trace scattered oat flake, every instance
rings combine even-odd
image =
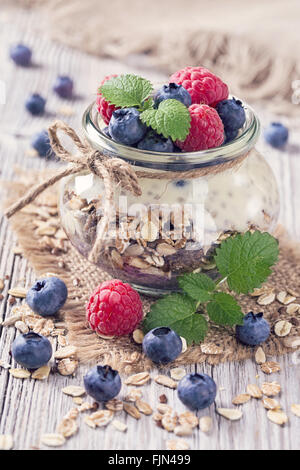
[[[2,326],[6,327],[14,325],[17,321],[21,321],[22,319],[22,314],[20,313],[16,313],[9,316],[9,317],[2,322]]]
[[[166,442],[166,446],[167,450],[188,450],[190,447],[188,443],[186,441],[178,439],[171,439]]]
[[[105,403],[105,407],[109,410],[114,411],[119,411],[123,410],[123,402],[120,400],[116,398],[115,398],[111,400],[110,400]]]
[[[281,370],[280,364],[277,362],[273,361],[269,361],[264,363],[260,365],[260,367],[263,372],[269,375],[273,373],[275,373]]]
[[[293,314],[299,312],[300,312],[300,304],[296,303],[292,303],[287,306],[286,311],[289,314]]]
[[[125,412],[131,416],[136,419],[140,419],[141,417],[140,411],[133,405],[128,403],[124,403],[123,407],[124,407]]]
[[[65,443],[65,439],[63,435],[57,433],[53,433],[51,434],[46,434],[42,435],[41,440],[42,444],[43,444],[50,447],[57,447],[61,446]]]
[[[260,365],[266,362],[266,357],[265,353],[262,348],[263,347],[258,347],[258,348],[255,353],[255,362]]]
[[[178,417],[178,420],[181,425],[186,425],[191,427],[192,428],[197,427],[199,423],[199,419],[198,418],[193,412],[189,411],[185,411],[185,412],[180,413]]]
[[[275,293],[271,292],[271,293],[262,294],[262,295],[258,297],[257,302],[259,305],[264,306],[271,304],[275,299]]]
[[[187,343],[185,338],[184,337],[180,337],[182,342],[182,349],[181,354],[185,353],[187,350]]]
[[[151,406],[146,402],[141,400],[137,400],[135,403],[136,406],[138,410],[142,413],[146,415],[151,415],[153,412],[153,410]]]
[[[250,292],[250,296],[257,297],[261,296],[263,294],[269,294],[273,292],[273,289],[268,287],[269,286],[264,286],[260,288],[255,288],[251,294]]]
[[[292,403],[291,408],[292,413],[298,417],[300,417],[300,404],[293,404]]]
[[[186,374],[186,373],[185,369],[181,368],[174,368],[170,370],[170,374],[171,378],[177,381],[180,381]]]
[[[125,384],[128,385],[133,385],[138,386],[143,385],[149,381],[150,379],[150,374],[147,372],[143,372],[136,374],[132,375],[125,380]]]
[[[124,399],[125,401],[134,402],[141,398],[142,396],[142,391],[139,389],[133,388],[131,389],[130,389],[128,394],[126,395]]]
[[[176,414],[170,415],[172,414],[164,414],[161,421],[163,428],[169,432],[173,432],[177,424],[177,416]]]
[[[242,418],[243,414],[243,412],[242,411],[238,409],[222,408],[218,408],[217,411],[220,415],[232,421],[238,420]]]
[[[276,322],[274,327],[274,331],[277,336],[282,337],[289,335],[293,325],[289,322],[285,320],[284,320]]]
[[[78,361],[73,359],[67,358],[66,358],[59,361],[57,367],[59,373],[64,376],[68,376],[73,375],[76,370],[78,366]]]
[[[212,428],[212,418],[209,416],[204,416],[199,419],[199,426],[201,431],[204,432],[209,432]]]
[[[178,436],[188,436],[192,435],[193,431],[192,427],[191,427],[187,425],[178,425],[180,426],[176,426],[174,430],[174,434]]]
[[[73,403],[77,405],[82,405],[83,401],[83,398],[79,397],[73,397]]]
[[[15,326],[15,328],[19,330],[22,334],[25,334],[29,332],[29,329],[27,325],[22,321],[16,321]]]
[[[73,419],[68,418],[64,418],[58,426],[57,431],[60,434],[67,438],[72,436],[73,435],[77,432],[78,428],[76,421]]]
[[[275,382],[264,382],[261,387],[262,393],[267,396],[271,397],[275,396],[279,394],[281,390],[281,387],[279,383],[274,381]]]
[[[124,422],[115,419],[115,420],[112,421],[112,424],[115,428],[116,429],[121,432],[125,432],[126,431],[128,427],[127,426]]]
[[[90,416],[85,416],[84,418],[84,422],[90,427],[93,429],[97,428],[96,427],[96,424],[95,423]]]
[[[253,398],[262,398],[262,392],[258,385],[254,384],[249,384],[247,387],[247,391],[248,395],[249,395]]]
[[[16,369],[13,368],[9,369],[9,372],[13,377],[22,379],[26,379],[30,377],[31,375],[31,374],[28,370],[24,369]]]
[[[267,416],[269,420],[276,424],[281,425],[282,425],[288,422],[288,418],[286,414],[286,413],[281,410],[270,410],[267,412]]]
[[[224,353],[224,350],[220,347],[216,345],[213,343],[204,343],[202,344],[201,345],[201,349],[202,353],[210,355],[219,355]]]
[[[285,291],[282,291],[277,294],[277,300],[281,303],[285,305],[287,305],[295,301],[296,299],[296,297],[289,294]]]
[[[235,405],[240,405],[248,402],[251,398],[252,397],[248,394],[244,393],[245,394],[240,394],[233,398],[232,403]]]
[[[83,402],[79,407],[78,410],[79,412],[83,412],[91,410],[95,408],[94,404],[91,404],[87,402]]]
[[[90,415],[90,417],[97,427],[101,427],[105,426],[112,420],[114,415],[113,411],[109,410],[105,409],[107,410],[100,410],[95,412]]]
[[[8,294],[14,297],[19,298],[25,298],[27,294],[27,289],[23,287],[15,287],[8,290]]]
[[[74,397],[78,397],[83,395],[86,393],[84,388],[80,386],[79,386],[69,385],[71,386],[64,387],[62,390],[63,393],[70,396]]]
[[[50,367],[46,365],[47,366],[43,366],[36,370],[32,373],[32,378],[38,380],[43,380],[47,379],[50,373],[51,368]]]
[[[176,389],[177,388],[177,384],[174,380],[169,377],[165,375],[159,375],[154,378],[155,382],[159,384],[167,387],[172,389]]]
[[[10,450],[12,449],[14,444],[13,440],[13,436],[8,434],[1,434],[0,437],[0,450]]]
[[[140,329],[136,329],[135,331],[134,329],[133,336],[133,340],[138,344],[142,344],[144,336],[144,334],[142,330]]]
[[[77,349],[75,346],[67,346],[65,347],[60,349],[55,352],[54,357],[57,359],[63,359],[71,357],[76,355]]]
[[[5,285],[3,279],[0,278],[0,292],[2,292],[4,288]]]
[[[280,409],[280,405],[278,401],[274,399],[268,397],[264,397],[262,400],[262,403],[265,408],[269,410],[273,410]]]

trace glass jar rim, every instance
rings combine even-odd
[[[130,163],[141,167],[175,171],[183,171],[192,168],[199,168],[221,164],[244,155],[252,149],[257,141],[260,131],[260,123],[256,114],[252,108],[243,102],[246,114],[246,121],[239,135],[231,142],[215,148],[193,152],[180,152],[166,153],[143,150],[134,147],[130,147],[116,142],[105,135],[99,126],[96,102],[93,102],[84,112],[82,119],[83,130],[87,139],[93,148],[111,156],[121,158]]]

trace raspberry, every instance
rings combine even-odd
[[[113,105],[106,101],[102,94],[98,92],[96,102],[97,107],[98,111],[106,124],[108,124],[111,118],[112,114],[117,108]],[[117,76],[116,74],[112,74],[105,77],[100,84],[99,88],[100,87],[108,80],[112,78]]]
[[[215,107],[218,102],[228,98],[228,87],[222,80],[207,69],[199,66],[200,67],[188,67],[176,72],[170,77],[169,82],[174,82],[184,87],[189,93],[192,99],[192,104],[206,104]]]
[[[142,303],[138,293],[128,284],[126,284],[119,280],[115,279],[103,283],[96,288],[89,300],[86,310],[87,321],[92,330],[96,331],[97,333],[109,336],[113,335],[120,336],[130,334],[136,327],[143,318]]]
[[[186,152],[190,152],[199,150],[203,150],[216,147],[222,145],[224,138],[224,129],[223,124],[216,110],[206,105],[194,104],[189,107],[191,118],[191,125],[189,133],[185,140],[186,141],[177,141],[176,144],[180,149]]]

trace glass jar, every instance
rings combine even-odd
[[[246,123],[235,140],[220,147],[203,151],[187,153],[161,153],[141,150],[116,143],[103,133],[104,123],[100,120],[95,105],[91,105],[83,115],[83,130],[92,147],[111,157],[118,157],[132,164],[137,172],[144,172],[139,181],[143,194],[138,198],[115,187],[115,207],[112,212],[108,233],[101,243],[101,250],[96,264],[115,278],[131,283],[140,292],[156,296],[178,289],[177,276],[189,272],[204,272],[213,278],[217,275],[214,262],[215,249],[227,236],[249,230],[271,231],[276,227],[279,211],[279,197],[276,181],[271,169],[263,157],[254,147],[259,135],[259,121],[252,109],[246,106]],[[103,203],[105,196],[102,180],[89,172],[70,176],[63,181],[60,202],[61,223],[71,242],[83,256],[88,257],[95,242],[98,224],[101,219]],[[197,171],[197,177],[182,177],[183,172]],[[231,161],[234,166],[230,169],[226,164]],[[152,178],[159,171],[160,179]],[[177,174],[170,179],[171,171]]]

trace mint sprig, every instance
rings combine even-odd
[[[247,294],[256,287],[260,287],[266,280],[271,273],[271,266],[277,262],[279,252],[277,240],[269,234],[256,231],[252,233],[250,231],[243,234],[239,234],[231,237],[222,242],[214,258],[221,277],[216,281],[201,273],[191,273],[178,277],[178,283],[183,293],[168,295],[154,303],[143,324],[145,332],[156,327],[167,326],[175,330],[179,335],[184,337],[188,344],[201,342],[205,338],[210,322],[223,326],[234,326],[243,322],[243,314],[240,306],[234,296],[220,290],[220,286],[226,281],[230,290],[239,293]]]
[[[150,95],[153,89],[153,87],[150,81],[142,77],[132,74],[125,74],[114,77],[106,81],[99,89],[100,92],[108,102],[118,107],[142,107],[144,102]]]
[[[158,134],[162,134],[166,138],[170,137],[174,141],[179,140],[184,141],[189,132],[191,117],[188,109],[184,104],[177,100],[171,99],[167,99],[160,103],[157,109],[149,109],[143,112],[140,117],[143,123],[155,130]]]
[[[278,241],[267,232],[263,233],[257,231],[253,233],[247,232],[243,235],[238,234],[225,240],[217,250],[217,254],[215,258],[217,267],[222,277],[226,277],[229,288],[238,293],[242,293],[246,294],[253,291],[254,288],[259,287],[267,278],[271,273],[270,267],[275,264],[278,258]]]

